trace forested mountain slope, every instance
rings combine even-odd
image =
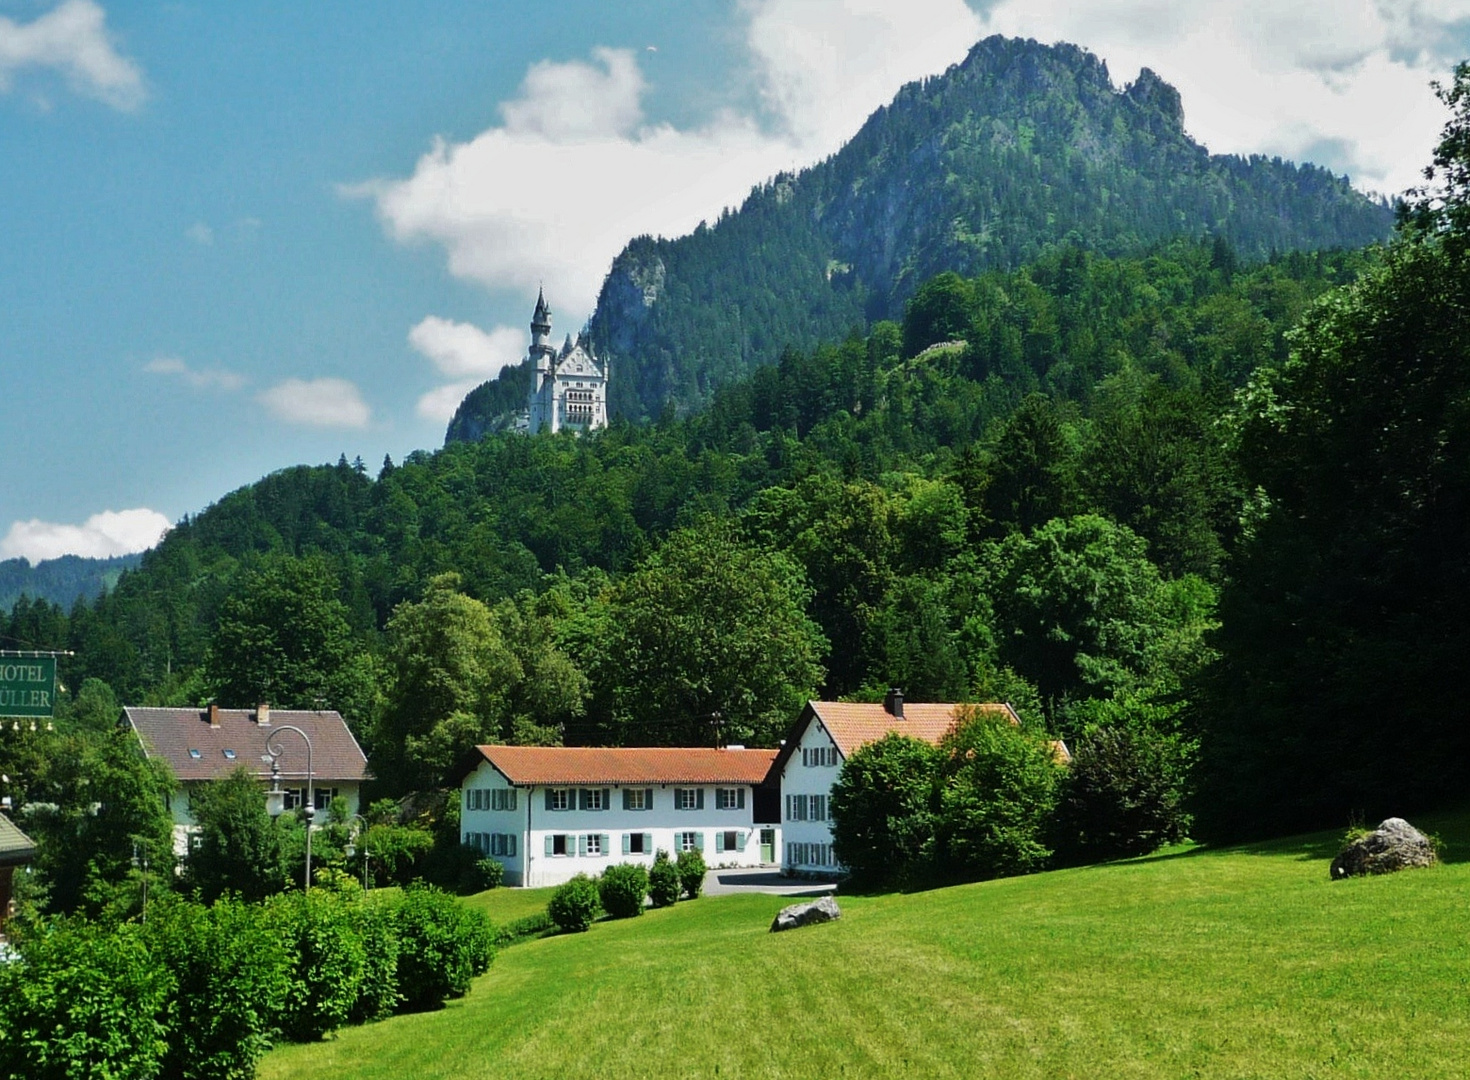
[[[1259,157],[1213,156],[1186,134],[1180,94],[1147,69],[1120,93],[1103,62],[1078,46],[991,37],[945,74],[905,86],[837,155],[799,174],[779,176],[753,191],[740,208],[680,239],[635,238],[615,260],[589,325],[595,346],[613,359],[612,409],[622,416],[657,415],[667,401],[683,409],[707,400],[714,388],[775,359],[787,345],[804,350],[880,318],[897,318],[918,284],[944,270],[970,275],[992,268],[1018,268],[1060,242],[1114,255],[1135,253],[1172,236],[1222,236],[1244,260],[1264,259],[1274,251],[1359,246],[1388,236],[1392,213],[1325,169]],[[450,439],[476,436],[507,396],[477,390],[450,426]]]
[[[33,563],[23,558],[0,561],[0,611],[8,611],[22,596],[69,607],[79,598],[93,599],[106,589],[113,587],[125,569],[137,568],[141,561],[140,553],[110,558],[84,558],[73,554]]]

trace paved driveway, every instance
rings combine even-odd
[[[805,880],[783,877],[774,868],[744,868],[738,869],[711,870],[706,875],[703,888],[704,895],[716,896],[749,893],[760,893],[797,897],[820,896],[834,893],[836,887],[834,883]]]

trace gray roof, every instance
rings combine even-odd
[[[0,866],[10,866],[32,862],[35,852],[34,843],[4,815],[0,813]]]
[[[281,728],[290,724],[306,732],[312,743],[312,769],[316,782],[338,781],[359,782],[370,776],[365,756],[339,712],[269,709],[267,725],[258,723],[256,709],[217,709],[217,726],[212,726],[209,709],[128,707],[123,710],[129,724],[139,738],[148,756],[165,759],[179,781],[198,781],[219,778],[243,764],[263,778],[270,776],[271,764],[264,759],[267,740],[275,733],[283,780],[304,780],[307,769],[306,747],[300,736]]]

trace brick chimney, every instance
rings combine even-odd
[[[208,717],[211,728],[220,728],[220,712],[218,704],[211,702],[208,707]]]
[[[270,725],[270,703],[262,702],[258,704],[256,712],[256,721],[258,725],[263,727]]]
[[[883,703],[886,711],[895,718],[900,720],[904,718],[903,705],[903,690],[895,687],[888,690]]]

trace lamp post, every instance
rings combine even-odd
[[[355,854],[355,844],[357,839],[365,837],[368,824],[360,813],[355,813],[350,816],[349,821],[355,820],[359,823],[359,827],[346,846],[344,852],[349,859]],[[365,894],[368,890],[368,864],[369,852],[364,838],[362,846],[363,863],[362,876],[362,883]]]
[[[315,812],[314,801],[312,750],[311,740],[303,730],[293,725],[279,725],[266,740],[266,759],[272,762],[272,786],[267,795],[267,809],[272,817],[278,816],[284,809],[285,794],[280,787],[281,774],[278,760],[283,751],[278,741],[280,734],[286,731],[294,732],[302,738],[306,746],[307,758],[306,778],[307,782],[304,812],[306,823],[306,837],[304,891],[309,891],[311,879],[312,824]]]

